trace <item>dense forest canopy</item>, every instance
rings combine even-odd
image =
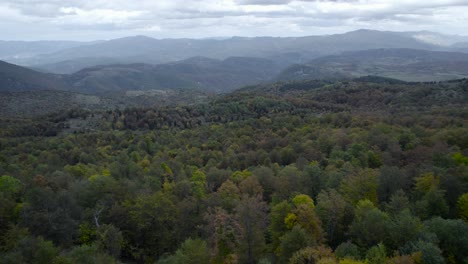
[[[409,83],[378,77],[364,77],[350,81],[302,81],[253,86],[199,104],[101,111],[72,110],[36,118],[0,118],[0,263],[341,263],[468,263],[468,80],[434,83]]]

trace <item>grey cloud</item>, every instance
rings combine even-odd
[[[451,20],[468,21],[464,14],[468,9],[468,0],[436,0],[430,1],[408,0],[403,1],[391,0],[235,0],[227,3],[215,0],[129,0],[92,0],[1,0],[0,5],[0,14],[9,14],[1,12],[2,5],[37,22],[34,30],[39,37],[48,33],[63,34],[64,38],[73,38],[73,36],[86,36],[86,32],[102,32],[103,36],[111,36],[129,34],[134,31],[156,28],[158,33],[168,37],[175,36],[205,34],[206,36],[221,35],[214,30],[209,30],[209,27],[225,30],[222,34],[254,35],[259,34],[286,35],[293,34],[289,27],[298,29],[294,34],[310,35],[316,32],[336,32],[363,27],[384,28],[395,24],[408,25],[404,29],[420,28],[425,26],[429,29],[443,29]],[[16,18],[12,17],[0,19],[0,29],[10,27]],[[17,19],[17,31],[24,31],[30,25]],[[438,15],[441,11],[451,12],[443,23]],[[5,38],[26,35],[19,32],[15,35],[9,31]],[[460,32],[463,27],[458,24],[451,26],[454,31]]]
[[[298,2],[354,2],[359,0],[236,0],[236,3],[243,5],[286,5],[290,3],[295,1]]]

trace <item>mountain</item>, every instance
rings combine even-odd
[[[468,40],[468,36],[455,35],[443,34],[435,32],[427,31],[417,31],[413,32],[400,32],[399,34],[413,38],[422,42],[443,47],[449,47],[454,44],[460,42],[467,42]]]
[[[15,63],[20,63],[27,60],[29,64],[34,63],[34,58],[39,55],[44,54],[48,54],[60,51],[61,50],[98,43],[99,42],[89,42],[67,41],[0,41],[0,60],[3,60]]]
[[[48,73],[65,74],[71,74],[79,71],[85,68],[91,67],[99,65],[106,65],[122,63],[120,60],[114,58],[100,57],[84,57],[76,59],[64,61],[32,67],[31,68],[35,70]]]
[[[322,56],[335,54],[347,51],[351,51],[382,48],[402,48],[435,50],[445,48],[414,37],[414,34],[405,34],[397,32],[390,32],[370,30],[358,30],[342,34],[319,36],[295,37],[257,37],[253,38],[241,37],[234,37],[226,39],[156,39],[143,36],[128,37],[73,47],[50,53],[36,56],[30,59],[27,65],[36,68],[47,70],[51,70],[60,68],[49,66],[52,64],[68,62],[88,58],[102,58],[106,61],[112,59],[117,60],[121,63],[141,63],[156,64],[182,60],[192,57],[200,56],[217,59],[225,59],[229,57],[257,57],[273,59],[278,57],[278,62],[283,62],[287,59],[288,64],[306,61]],[[96,61],[96,65],[102,65],[107,63]],[[70,62],[76,65],[80,63]]]
[[[460,42],[454,43],[451,47],[453,50],[461,52],[468,53],[468,40],[465,42]]]
[[[292,66],[285,70],[276,77],[277,80],[323,79],[338,78],[350,78],[368,75],[374,75],[393,78],[408,81],[437,81],[463,78],[468,76],[468,54],[455,52],[444,52],[423,50],[407,49],[374,49],[361,51],[347,52],[337,55],[326,56],[312,60],[305,64]]]
[[[222,60],[213,59],[202,57],[194,57],[181,61],[155,65],[142,63],[128,64],[115,64],[89,67],[72,74],[48,74],[4,62],[0,62],[0,91],[62,90],[92,94],[110,94],[129,91],[137,91],[195,89],[203,91],[218,92],[227,92],[245,85],[266,82],[281,71],[283,67],[268,59],[241,57],[232,57]]]
[[[140,63],[138,64],[121,64],[90,67],[65,77],[66,82],[71,86],[74,91],[96,94],[100,94],[119,91],[138,90],[156,90],[191,89],[197,89],[218,92],[223,92],[230,91],[245,85],[259,83],[267,81],[280,72],[281,68],[270,60],[258,58],[237,57],[233,57],[222,60],[211,59],[202,57],[196,57],[177,62],[164,64],[154,65]]]
[[[68,86],[59,75],[48,74],[42,73],[36,71],[12,64],[0,61],[0,92],[11,91],[21,91],[44,90],[66,90]]]

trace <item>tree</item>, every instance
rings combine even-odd
[[[394,216],[390,220],[387,224],[388,234],[388,238],[385,244],[391,249],[395,250],[409,242],[415,240],[419,235],[423,228],[424,227],[419,218],[413,216],[409,210],[405,208],[405,210]]]
[[[435,189],[428,191],[423,197],[423,198],[415,203],[415,210],[418,216],[422,219],[428,219],[435,216],[445,216],[448,214],[449,208],[445,200],[444,191]]]
[[[0,246],[0,264],[7,264],[22,263],[41,264],[50,263],[57,258],[59,251],[53,244],[51,241],[44,240],[42,237],[35,237],[30,235],[27,229],[21,228],[17,226],[11,226],[3,235]]]
[[[279,258],[279,263],[286,263],[292,257],[294,253],[303,248],[314,245],[314,241],[311,241],[309,236],[303,228],[296,224],[291,230],[281,237],[280,241],[281,241],[276,253]]]
[[[21,211],[20,222],[22,226],[28,227],[32,234],[46,238],[51,240],[58,244],[66,246],[70,246],[77,235],[78,227],[78,221],[81,217],[81,212],[76,201],[69,192],[62,191],[56,194],[48,188],[33,188],[27,195],[26,203]]]
[[[320,192],[317,198],[317,203],[316,212],[322,223],[323,228],[326,233],[329,244],[333,246],[337,246],[340,241],[342,241],[347,223],[345,218],[347,213],[348,204],[336,190],[332,189],[328,191],[324,190]]]
[[[272,207],[270,214],[270,224],[268,229],[271,235],[272,243],[272,248],[277,249],[280,244],[281,238],[288,230],[287,226],[286,226],[284,221],[285,219],[292,209],[292,206],[286,201],[282,201]]]
[[[124,241],[123,236],[119,229],[111,225],[100,225],[97,230],[97,239],[98,247],[114,258],[119,258]]]
[[[173,202],[162,192],[158,192],[151,195],[142,195],[138,197],[133,201],[129,201],[125,203],[129,216],[129,225],[125,227],[130,229],[122,229],[123,234],[127,235],[126,239],[131,243],[129,246],[133,246],[136,250],[131,249],[129,253],[137,259],[145,259],[145,261],[153,261],[164,253],[174,251],[179,243],[176,225],[178,222],[179,213]]]
[[[323,240],[323,232],[320,220],[317,216],[315,212],[315,207],[314,202],[308,195],[300,194],[295,196],[292,200],[293,205],[293,209],[291,213],[287,215],[284,221],[289,228],[291,228],[296,225],[301,226],[307,233],[315,243],[320,244]]]
[[[242,236],[243,238],[239,246],[239,258],[242,263],[257,263],[261,256],[265,248],[265,242],[264,235],[267,225],[266,218],[267,220],[267,207],[266,203],[262,201],[260,196],[252,197],[244,195],[235,210],[237,220],[241,227],[242,231]]]
[[[308,264],[323,263],[321,264],[330,263],[336,263],[335,257],[331,249],[323,246],[317,247],[307,247],[295,252],[289,261],[289,264]]]
[[[445,263],[445,261],[441,253],[441,250],[434,244],[430,242],[421,240],[417,240],[419,241],[411,242],[409,243],[402,248],[402,253],[409,254],[420,252],[421,254],[421,263],[437,264],[441,264]]]
[[[356,209],[355,218],[349,229],[351,235],[355,240],[358,245],[367,248],[382,242],[387,238],[387,229],[388,215],[376,208],[371,201],[367,200],[361,200],[357,205]]]
[[[17,214],[14,212],[17,205],[17,201],[19,197],[22,187],[21,181],[13,177],[4,175],[0,177],[0,232],[1,232],[7,229],[9,223],[13,222],[17,218]]]
[[[454,259],[456,263],[461,263],[468,259],[468,251],[466,250],[468,247],[468,225],[463,221],[459,219],[455,220],[451,219],[442,219],[441,217],[437,217],[423,223],[427,226],[429,231],[435,233],[439,241],[439,246],[443,253],[447,259]]]
[[[69,253],[64,256],[66,257],[61,259],[62,262],[58,261],[56,262],[60,263],[77,263],[84,264],[105,263],[114,264],[119,263],[110,256],[98,250],[98,246],[91,244],[93,245],[83,245],[73,248]],[[49,261],[44,263],[50,263]]]
[[[387,259],[387,255],[385,246],[381,243],[380,243],[377,245],[372,247],[367,251],[366,256],[367,263],[372,264],[376,264],[385,263]]]
[[[206,179],[206,175],[200,170],[196,170],[192,175],[190,179],[192,185],[192,189],[195,197],[198,199],[204,198],[206,195],[207,184]]]
[[[346,259],[344,258],[358,260],[362,257],[360,257],[360,252],[358,246],[349,241],[348,241],[339,245],[335,250],[335,255],[340,259]]]
[[[229,260],[238,258],[236,252],[243,239],[243,230],[236,218],[220,207],[210,208],[205,216],[205,221],[207,222],[206,231],[209,237],[209,241],[214,263],[225,263]]]
[[[199,239],[194,239],[188,238],[190,239],[185,240],[179,248],[175,253],[175,254],[167,258],[163,258],[156,263],[160,264],[205,264],[210,262],[210,253],[206,241]]]
[[[386,206],[386,211],[391,215],[396,215],[405,210],[410,209],[410,202],[408,198],[403,190],[397,190],[391,197],[389,202]]]
[[[364,169],[347,177],[341,182],[340,189],[340,193],[345,197],[347,201],[355,205],[361,200],[365,199],[370,201],[374,204],[377,204],[377,188],[378,184],[377,177],[377,171],[370,169]]]
[[[237,205],[240,200],[240,191],[238,187],[230,180],[226,180],[220,187],[215,194],[216,196],[214,197],[218,197],[221,207],[229,212],[232,212]]]
[[[461,219],[462,219],[466,222],[468,222],[468,193],[464,193],[466,194],[461,195],[458,200],[457,203],[458,213]]]
[[[405,173],[397,167],[390,167],[384,166],[379,170],[378,181],[378,197],[380,202],[387,201],[399,190],[407,190],[411,183],[409,179]]]

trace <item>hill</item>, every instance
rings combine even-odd
[[[157,65],[141,64],[121,64],[91,67],[80,71],[65,78],[74,91],[90,93],[103,93],[132,90],[145,90],[160,89],[164,90],[179,89],[198,89],[207,91],[222,92],[231,91],[245,85],[258,83],[270,80],[271,77],[280,72],[280,67],[270,60],[257,58],[235,57],[228,58],[224,60],[217,60],[200,57],[197,57],[177,62]]]
[[[12,64],[0,61],[0,92],[5,91],[20,91],[43,90],[67,90],[67,84],[62,80],[61,76],[49,74],[42,73]]]

